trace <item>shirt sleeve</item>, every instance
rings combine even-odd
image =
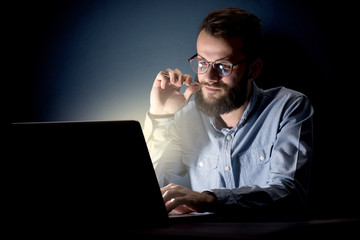
[[[245,186],[233,189],[210,189],[216,196],[218,201],[217,205],[219,210],[238,208],[255,208],[279,205],[276,203],[288,203],[294,206],[294,203],[304,206],[307,202],[308,191],[310,182],[310,169],[313,151],[313,109],[308,99],[304,96],[291,100],[285,105],[281,121],[278,127],[278,133],[272,151],[270,176],[267,187],[251,186]]]
[[[182,162],[182,151],[180,142],[181,142],[179,135],[176,131],[174,126],[175,125],[175,115],[171,115],[164,117],[151,117],[149,113],[147,113],[145,118],[144,127],[144,131],[143,129],[145,139],[154,168],[160,187],[162,187],[170,183],[174,183],[188,186],[189,183],[185,176],[186,174],[186,169]]]

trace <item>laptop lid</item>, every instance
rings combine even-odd
[[[168,217],[140,125],[138,121],[88,121],[86,122],[53,122],[31,123],[17,123],[11,125],[11,153],[9,157],[11,164],[11,180],[14,191],[14,209],[18,221],[29,227],[33,231],[39,228],[70,230],[85,228],[90,232],[104,229],[108,230],[164,226],[168,224]]]

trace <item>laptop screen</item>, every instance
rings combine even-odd
[[[84,227],[92,229],[101,226],[105,228],[120,228],[164,226],[168,224],[168,217],[139,122],[135,121],[89,121],[86,122],[15,123],[11,125],[11,153],[9,157],[11,164],[11,180],[14,191],[14,209],[20,222],[31,223],[33,230],[40,226],[44,226],[65,229]]]

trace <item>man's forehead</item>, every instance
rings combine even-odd
[[[236,59],[238,60],[242,58],[243,55],[242,50],[243,42],[242,38],[238,37],[226,38],[214,36],[204,31],[201,31],[198,37],[197,42],[197,48],[198,54],[204,58],[209,61],[223,60]]]

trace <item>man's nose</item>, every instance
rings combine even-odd
[[[206,82],[210,84],[214,83],[219,82],[220,78],[219,74],[217,72],[213,67],[212,65],[209,65],[208,71],[203,75],[205,75],[204,78],[205,82]]]

